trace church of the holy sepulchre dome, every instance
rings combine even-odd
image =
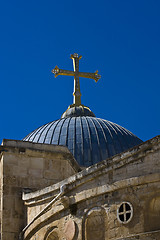
[[[73,104],[62,114],[61,118],[40,126],[21,140],[4,139],[0,148],[1,157],[0,166],[0,239],[5,240],[138,240],[160,240],[160,135],[144,142],[131,132],[115,123],[99,118],[86,106],[81,103],[80,77],[93,79],[96,83],[101,77],[98,72],[90,73],[79,71],[79,61],[82,57],[75,53],[70,56],[73,61],[73,71],[60,69],[57,65],[52,71],[55,75],[74,76]]]
[[[87,107],[81,104],[81,95],[80,88],[79,77],[92,78],[97,82],[100,77],[97,70],[95,73],[83,73],[79,72],[79,61],[82,57],[77,54],[72,54],[71,57],[73,60],[74,71],[62,70],[56,66],[52,71],[55,75],[56,78],[59,75],[65,75],[74,76],[74,102],[62,115],[61,119],[48,123],[38,128],[25,137],[23,140],[38,143],[61,145],[67,146],[69,150],[70,150],[80,166],[89,166],[111,157],[126,150],[135,146],[141,143],[142,141],[128,130],[116,124],[106,120],[96,117],[92,111]]]

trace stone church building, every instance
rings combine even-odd
[[[97,82],[100,77],[97,71],[93,73],[79,72],[79,61],[81,57],[74,53],[71,57],[73,59],[74,71],[63,70],[56,67],[52,71],[56,76],[61,75],[74,76],[74,102],[62,115],[60,119],[41,126],[29,134],[22,140],[8,140],[4,139],[0,148],[1,155],[0,168],[0,206],[1,240],[8,240],[128,240],[160,240],[160,135],[147,141],[143,142],[128,130],[112,122],[96,117],[89,108],[81,104],[81,95],[79,81],[79,76],[93,79]]]

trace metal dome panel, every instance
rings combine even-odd
[[[86,116],[81,116],[77,117],[72,117],[64,118],[51,122],[40,127],[31,133],[22,140],[25,141],[29,141],[39,143],[51,144],[62,145],[67,146],[69,150],[70,150],[80,166],[89,166],[106,159],[114,155],[124,151],[141,143],[142,141],[129,131],[122,127],[116,124],[109,121],[94,117]]]

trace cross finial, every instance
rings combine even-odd
[[[55,75],[56,78],[59,75],[74,76],[74,90],[73,94],[74,98],[73,105],[76,106],[80,106],[81,104],[81,95],[80,88],[79,77],[94,79],[96,83],[101,77],[102,76],[98,74],[98,71],[94,72],[96,73],[91,73],[79,72],[79,60],[83,57],[81,56],[80,56],[76,53],[72,54],[71,54],[70,58],[74,61],[73,62],[74,71],[64,70],[58,68],[58,66],[55,67],[52,71]]]

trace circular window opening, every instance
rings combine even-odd
[[[133,209],[132,205],[128,202],[122,202],[118,208],[117,211],[117,217],[119,222],[125,224],[126,224],[131,221],[131,220],[133,216]]]

